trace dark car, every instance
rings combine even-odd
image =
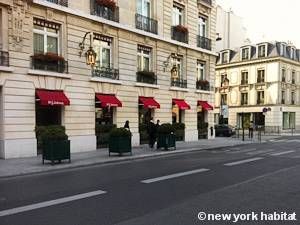
[[[218,124],[220,125],[215,125],[215,130],[216,136],[224,136],[229,137],[233,135],[235,135],[235,128],[229,125],[225,124]]]

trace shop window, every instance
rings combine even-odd
[[[147,108],[146,109],[143,105],[139,105],[139,124],[140,142],[141,144],[145,144],[149,142],[149,136],[147,130],[148,125],[152,117],[153,109]]]
[[[283,112],[283,129],[295,129],[295,112]]]
[[[59,125],[61,125],[62,121],[62,107],[58,106],[42,106],[37,103],[36,106],[36,125],[39,126]]]
[[[175,123],[182,123],[182,121],[183,111],[179,109],[180,108],[176,105],[173,105],[172,110],[172,121],[173,125]]]

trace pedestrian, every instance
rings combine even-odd
[[[155,125],[155,132],[156,142],[157,140],[158,134],[158,130],[160,126],[160,120],[157,120],[156,124]]]
[[[129,123],[128,119],[125,123],[124,127],[125,129],[130,131]]]
[[[150,122],[149,120],[147,131],[148,131],[149,141],[149,147],[152,149],[154,146],[156,138],[156,126],[153,121],[153,119],[151,116]]]
[[[251,138],[253,138],[254,124],[253,121],[250,121],[249,128],[249,138],[253,139]]]

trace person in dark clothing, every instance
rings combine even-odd
[[[253,121],[251,121],[249,127],[249,138],[253,139],[253,137],[254,125]]]
[[[150,123],[149,121],[147,132],[148,130],[149,140],[149,147],[152,148],[153,148],[156,140],[156,126],[153,121],[153,118],[151,118]]]
[[[130,130],[129,123],[128,119],[125,123],[124,127],[125,129]]]

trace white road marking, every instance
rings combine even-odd
[[[228,152],[228,153],[233,154],[244,153],[254,151],[256,150],[256,148],[253,148],[249,149],[245,149],[237,151]]]
[[[180,177],[189,175],[203,172],[209,171],[209,169],[201,168],[203,169],[200,169],[189,171],[178,173],[173,174],[160,177],[154,178],[143,180],[140,182],[147,184],[161,181],[171,179]]]
[[[257,158],[252,158],[239,161],[228,163],[224,164],[224,166],[233,166],[242,164],[251,162],[256,161],[263,159],[262,157],[255,157]]]
[[[291,151],[286,151],[277,153],[269,154],[272,156],[278,156],[291,153],[296,152],[293,150],[289,150]]]
[[[29,205],[24,206],[0,211],[0,217],[7,216],[24,212],[33,210],[47,207],[51,206],[65,203],[82,199],[88,198],[106,193],[105,191],[99,190],[97,191],[96,191],[85,193],[67,197],[57,199],[43,202]]]
[[[252,155],[264,153],[269,153],[277,150],[273,149],[266,149],[264,150],[255,151],[251,152],[248,152],[247,155]]]

